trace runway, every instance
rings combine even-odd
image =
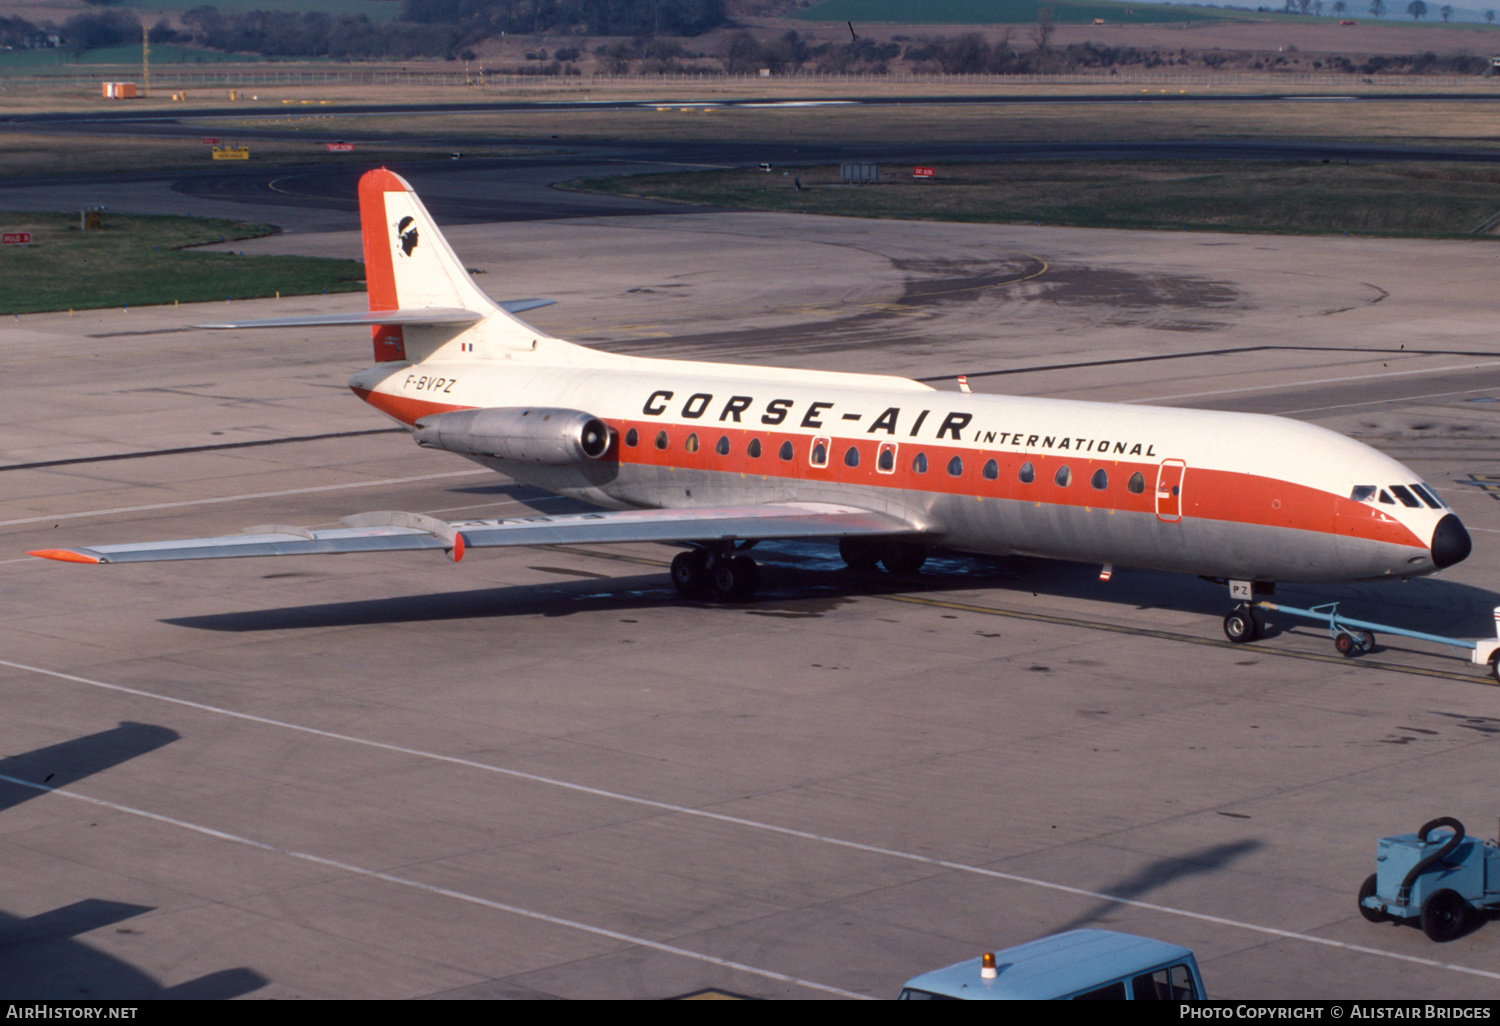
[[[1493,922],[1439,948],[1415,929],[1367,924],[1354,909],[1378,837],[1454,814],[1484,837],[1493,829],[1500,691],[1458,657],[1388,638],[1369,658],[1343,660],[1317,631],[1285,622],[1248,647],[1223,640],[1224,588],[1196,579],[1074,564],[940,554],[916,581],[850,574],[827,545],[762,545],[763,596],[742,608],[679,601],[665,577],[668,545],[584,546],[486,552],[456,565],[422,554],[77,568],[25,558],[37,546],[230,533],[263,522],[318,526],[363,509],[500,517],[571,504],[412,444],[349,394],[343,381],[368,360],[368,341],[327,329],[282,336],[193,330],[200,321],[354,309],[348,296],[20,317],[0,329],[8,402],[0,418],[0,946],[0,990],[13,997],[672,997],[711,987],[750,997],[890,997],[914,973],[1077,925],[1124,929],[1193,947],[1213,997],[1477,997],[1500,995],[1500,931]],[[496,299],[543,295],[559,303],[527,314],[546,330],[618,352],[907,374],[944,387],[966,372],[977,390],[1285,413],[1353,434],[1403,459],[1440,490],[1474,533],[1474,556],[1437,577],[1404,584],[1279,588],[1284,603],[1342,600],[1349,614],[1473,637],[1493,631],[1500,507],[1475,476],[1494,472],[1500,369],[1490,298],[1500,262],[1483,243],[1101,231],[621,209],[490,222],[440,214],[455,249]],[[308,204],[291,233],[233,245],[248,252],[357,253],[346,212]],[[505,192],[478,172],[435,170],[414,182],[452,210]]]

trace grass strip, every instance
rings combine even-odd
[[[777,169],[770,173],[744,169],[661,174],[582,180],[571,185],[582,190],[720,207],[870,217],[1118,228],[1450,238],[1467,236],[1500,211],[1500,168],[1451,163],[1352,164],[1340,162],[1166,162],[1089,160],[943,165],[930,180],[914,179],[911,166],[882,165],[878,184],[842,185],[838,166]]]
[[[357,261],[303,256],[240,256],[232,253],[194,251],[186,247],[265,236],[275,231],[270,226],[217,219],[103,213],[101,229],[83,231],[78,213],[0,213],[0,228],[6,233],[30,232],[30,243],[0,245],[0,314],[7,314],[269,297],[364,290],[364,267]]]

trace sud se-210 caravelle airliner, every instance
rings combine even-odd
[[[448,522],[420,514],[383,512],[347,516],[336,529],[259,526],[235,536],[40,550],[31,554],[83,564],[440,548],[459,561],[468,549],[492,546],[655,541],[692,544],[671,562],[671,580],[682,593],[733,601],[751,597],[760,572],[745,550],[761,539],[829,539],[852,567],[912,573],[923,564],[929,544],[974,553],[1033,555],[1135,568],[1184,572],[1224,581],[1239,604],[1224,619],[1230,640],[1249,641],[1261,632],[1253,597],[1276,582],[1381,580],[1429,574],[1467,558],[1472,543],[1460,520],[1412,470],[1359,442],[1314,425],[1263,415],[941,391],[898,377],[643,358],[603,353],[549,336],[512,315],[548,301],[494,302],[475,285],[407,181],[382,168],[361,177],[359,195],[370,312],[215,324],[220,328],[370,325],[376,363],[348,382],[357,396],[408,428],[419,445],[451,451],[528,484],[604,507],[604,513]]]

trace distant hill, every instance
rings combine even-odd
[[[1041,7],[1052,7],[1054,22],[1060,24],[1092,23],[1097,18],[1109,23],[1177,23],[1197,21],[1258,20],[1267,16],[1256,12],[1160,4],[1112,2],[1108,0],[923,0],[919,4],[908,0],[825,0],[791,16],[809,21],[851,21],[856,23],[959,24],[967,25],[1036,23]]]

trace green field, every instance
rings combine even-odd
[[[866,23],[945,24],[967,25],[1036,23],[1041,7],[1051,7],[1054,22],[1061,24],[1091,23],[1096,18],[1111,23],[1159,23],[1204,21],[1253,20],[1257,16],[1250,12],[1169,5],[1119,3],[1102,0],[1083,2],[1076,0],[928,0],[918,3],[907,0],[825,0],[791,16],[805,20]]]
[[[838,167],[806,167],[780,174],[746,170],[677,173],[590,180],[574,184],[586,190],[725,207],[849,216],[1061,225],[1078,227],[1428,237],[1462,237],[1500,210],[1500,169],[1451,164],[1352,165],[1315,162],[1260,162],[1185,163],[1081,161],[1077,162],[1025,162],[939,166],[934,180],[914,180],[909,166],[881,166],[881,182],[864,186],[840,184]]]
[[[364,290],[363,265],[356,261],[294,256],[242,256],[220,252],[198,252],[183,247],[269,235],[268,226],[226,220],[179,217],[118,215],[105,212],[101,230],[81,232],[78,214],[0,213],[0,231],[33,233],[31,245],[0,245],[0,314],[198,302]]]

